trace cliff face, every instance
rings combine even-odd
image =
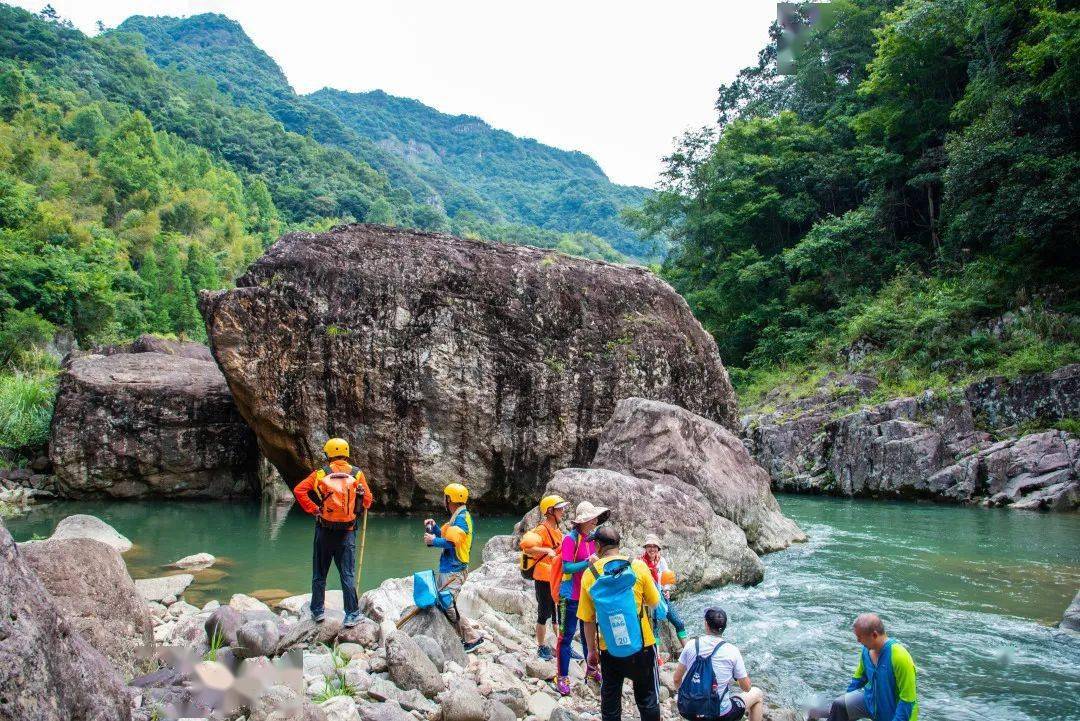
[[[874,388],[871,379],[859,376],[831,379],[832,387],[823,387],[817,397],[783,405],[770,413],[745,416],[743,437],[755,459],[770,472],[774,488],[790,491],[854,496],[927,498],[956,502],[976,502],[1018,508],[1068,511],[1080,507],[1080,441],[1070,432],[1046,428],[1054,422],[1080,417],[1080,365],[1070,365],[1048,374],[1035,374],[1013,380],[991,378],[945,394],[926,393],[853,410],[850,406]],[[1037,425],[1044,430],[1024,433]]]
[[[327,436],[342,435],[354,445],[354,463],[365,469],[377,490],[378,505],[405,510],[438,501],[445,483],[463,478],[481,504],[526,508],[555,469],[589,463],[600,431],[620,398],[636,396],[675,403],[735,430],[737,404],[714,342],[671,288],[644,269],[611,265],[516,247],[375,226],[351,225],[323,234],[285,235],[239,279],[237,289],[203,294],[201,304],[213,351],[243,416],[255,431],[264,453],[292,483],[321,461],[321,447]]]

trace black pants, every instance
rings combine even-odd
[[[537,625],[543,625],[550,621],[554,621],[557,628],[559,622],[558,611],[552,598],[550,584],[546,581],[534,580],[534,589],[536,598],[538,605],[538,612]]]
[[[344,530],[330,529],[316,524],[313,551],[312,596],[310,606],[313,617],[323,612],[327,577],[332,561],[337,567],[341,583],[345,613],[355,613],[358,609],[358,601],[355,585],[355,552],[356,530]]]
[[[600,667],[602,675],[601,696],[601,721],[620,721],[622,717],[621,712],[622,692],[624,681],[628,679],[632,682],[635,701],[642,721],[660,721],[658,666],[655,646],[650,646],[630,656],[621,658],[610,655],[607,651],[600,651]]]

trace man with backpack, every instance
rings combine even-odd
[[[450,515],[448,522],[439,527],[433,519],[425,519],[424,543],[428,546],[442,549],[436,579],[438,593],[447,592],[451,599],[451,606],[446,612],[447,617],[455,626],[467,654],[474,651],[486,640],[459,611],[456,601],[467,577],[474,532],[472,516],[466,506],[469,493],[467,488],[459,483],[450,483],[444,489],[444,506]]]
[[[677,708],[683,718],[704,721],[735,721],[744,717],[752,721],[762,721],[764,710],[764,693],[753,686],[745,668],[744,660],[739,649],[722,638],[728,621],[726,612],[719,608],[709,608],[705,614],[706,633],[683,647],[674,675],[674,682],[678,690]],[[734,679],[743,692],[731,694],[730,683]]]
[[[542,519],[541,524],[524,534],[520,542],[521,551],[521,573],[524,578],[533,582],[535,595],[538,605],[538,616],[535,631],[539,657],[544,660],[553,660],[555,651],[546,643],[548,621],[558,627],[558,615],[551,588],[552,560],[559,555],[563,536],[559,526],[569,502],[557,495],[549,495],[540,500],[539,507]]]
[[[655,639],[649,618],[650,610],[660,604],[660,594],[648,568],[640,559],[631,560],[620,552],[621,537],[616,529],[602,525],[591,536],[597,542],[599,558],[584,571],[577,617],[584,623],[590,664],[599,663],[601,674],[601,721],[619,721],[621,717],[621,699],[624,680],[630,679],[641,721],[660,721],[658,664]]]
[[[315,517],[312,587],[310,609],[313,620],[318,623],[324,620],[325,587],[331,561],[337,566],[342,589],[345,615],[343,625],[349,628],[358,624],[360,619],[357,591],[355,582],[356,525],[358,509],[368,510],[372,505],[373,497],[363,472],[349,463],[349,444],[341,438],[330,438],[323,447],[329,464],[313,471],[292,490],[302,510]]]
[[[808,716],[809,720],[826,718],[830,721],[853,721],[867,717],[875,721],[918,721],[919,711],[917,692],[916,670],[911,654],[902,644],[888,637],[881,618],[872,612],[858,615],[853,625],[853,632],[862,647],[858,664],[845,693],[825,703],[811,707]]]

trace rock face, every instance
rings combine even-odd
[[[1080,365],[1069,365],[1049,374],[1037,374],[1010,381],[994,377],[950,393],[926,392],[920,396],[852,409],[874,385],[857,376],[827,379],[816,397],[782,405],[771,413],[745,416],[743,436],[753,456],[768,470],[775,488],[790,491],[854,496],[928,498],[956,502],[976,502],[1020,508],[1067,511],[1080,508],[1080,440],[1070,433],[1049,429],[1025,434],[1025,430],[1080,416]]]
[[[215,363],[181,355],[145,352],[72,357],[61,375],[51,434],[50,453],[60,492],[71,497],[105,496],[123,498],[152,496],[217,498],[254,495],[257,491],[255,472],[257,450],[253,435],[238,414],[225,381]]]
[[[293,484],[321,459],[321,445],[330,434],[346,436],[354,444],[354,459],[375,483],[378,505],[402,510],[433,504],[449,478],[468,477],[477,505],[523,507],[532,501],[538,478],[546,480],[556,468],[591,461],[600,430],[621,398],[635,395],[677,403],[735,430],[737,404],[714,342],[693,317],[684,300],[647,270],[588,261],[534,249],[375,226],[351,225],[322,234],[286,234],[238,280],[237,289],[203,294],[201,304],[214,352],[242,413],[258,436],[261,450]]]
[[[620,530],[624,552],[640,555],[645,535],[653,533],[659,536],[665,547],[665,556],[678,577],[680,591],[694,591],[731,583],[750,584],[762,581],[764,571],[760,559],[749,547],[744,532],[733,522],[715,512],[707,497],[699,490],[687,483],[670,479],[659,481],[633,477],[605,469],[563,469],[555,474],[543,494],[558,494],[575,505],[584,499],[611,510],[610,523]],[[533,510],[518,527],[519,533],[539,523],[539,514]]]
[[[1080,632],[1080,592],[1079,590],[1070,605],[1066,610],[1059,625],[1061,628],[1073,631]]]
[[[153,644],[151,619],[148,606],[138,592],[119,553],[113,548],[94,540],[74,539],[70,540],[54,540],[22,546],[20,552],[46,588],[62,614],[92,646],[109,658],[126,677],[135,675],[138,650]]]
[[[805,541],[806,537],[792,521],[783,515],[771,491],[769,475],[749,455],[739,438],[717,423],[670,404],[638,398],[628,398],[619,402],[612,417],[603,430],[593,467],[608,469],[646,480],[688,484],[703,494],[713,512],[733,522],[743,530],[752,549],[759,554],[780,550],[797,541]]]
[[[23,557],[7,530],[0,524],[0,717],[8,721],[128,721],[131,717],[130,702],[120,677],[105,657],[90,646],[61,610]]]

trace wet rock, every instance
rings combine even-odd
[[[243,623],[243,619],[240,613],[228,606],[223,606],[214,610],[205,621],[204,628],[207,638],[212,639],[216,636],[220,638],[228,645],[234,645],[238,642],[237,635]],[[256,655],[270,655],[268,654],[252,654]]]
[[[242,658],[257,656],[268,656],[274,653],[280,640],[278,625],[270,620],[255,620],[245,622],[236,632],[236,642],[234,652]]]
[[[1079,590],[1070,605],[1065,612],[1059,626],[1064,629],[1077,632],[1080,632],[1080,592]]]
[[[327,427],[347,437],[362,437],[353,461],[370,473],[379,506],[402,509],[439,503],[446,477],[466,477],[477,501],[523,507],[534,499],[537,478],[546,479],[552,469],[589,462],[599,432],[620,397],[643,396],[676,403],[736,429],[736,401],[714,343],[673,289],[645,269],[594,262],[535,249],[376,226],[350,225],[321,234],[297,233],[284,236],[238,280],[236,290],[203,293],[200,303],[214,352],[243,414],[257,434],[264,453],[291,483],[319,461]]]
[[[174,575],[147,579],[136,579],[135,584],[138,591],[146,601],[165,602],[168,606],[175,601],[194,580],[193,576],[189,574],[178,574]]]
[[[148,606],[138,592],[119,553],[113,548],[93,540],[77,538],[34,544],[21,548],[20,553],[42,582],[61,612],[92,646],[109,658],[125,676],[134,676],[138,650],[153,644],[152,622]]]
[[[674,405],[638,398],[626,398],[618,403],[613,415],[604,428],[592,466],[660,482],[676,480],[694,487],[706,497],[714,512],[733,522],[743,530],[751,547],[759,554],[780,550],[797,541],[805,541],[806,537],[793,521],[783,515],[771,491],[769,474],[752,459],[739,438],[721,425]]]
[[[391,680],[403,689],[416,689],[430,699],[443,690],[444,686],[439,671],[412,638],[400,631],[394,631],[386,640],[386,660]]]
[[[203,552],[186,556],[170,564],[171,567],[183,569],[199,570],[209,568],[216,562],[216,558],[211,554]]]
[[[433,640],[439,649],[442,661],[451,660],[464,667],[468,665],[468,658],[463,649],[460,637],[453,626],[442,612],[436,609],[427,609],[419,611],[402,625],[400,630],[413,638],[424,637]],[[436,665],[442,672],[442,664],[436,661]]]
[[[222,375],[213,362],[154,352],[110,355],[88,355],[72,358],[60,376],[49,451],[60,492],[73,498],[102,496],[124,498],[156,496],[220,498],[254,495],[256,447],[253,436],[238,414]]]
[[[0,695],[3,699],[2,715],[5,721],[128,721],[131,717],[129,697],[120,676],[106,657],[90,646],[53,600],[49,592],[23,557],[7,530],[0,524],[0,673]]]
[[[628,553],[640,553],[646,534],[656,534],[664,544],[665,556],[678,578],[680,591],[692,591],[721,586],[729,583],[750,584],[761,582],[764,571],[760,558],[748,547],[744,532],[731,521],[717,514],[709,501],[699,489],[668,476],[661,481],[642,479],[603,469],[565,469],[556,473],[544,492],[558,494],[575,504],[585,499],[611,510],[610,522],[621,532],[623,550]],[[537,517],[535,509],[517,526],[519,530],[533,526]]]
[[[123,554],[132,548],[132,542],[108,524],[95,516],[80,514],[76,514],[62,519],[48,540],[62,540],[83,538],[98,541],[111,547]]]

